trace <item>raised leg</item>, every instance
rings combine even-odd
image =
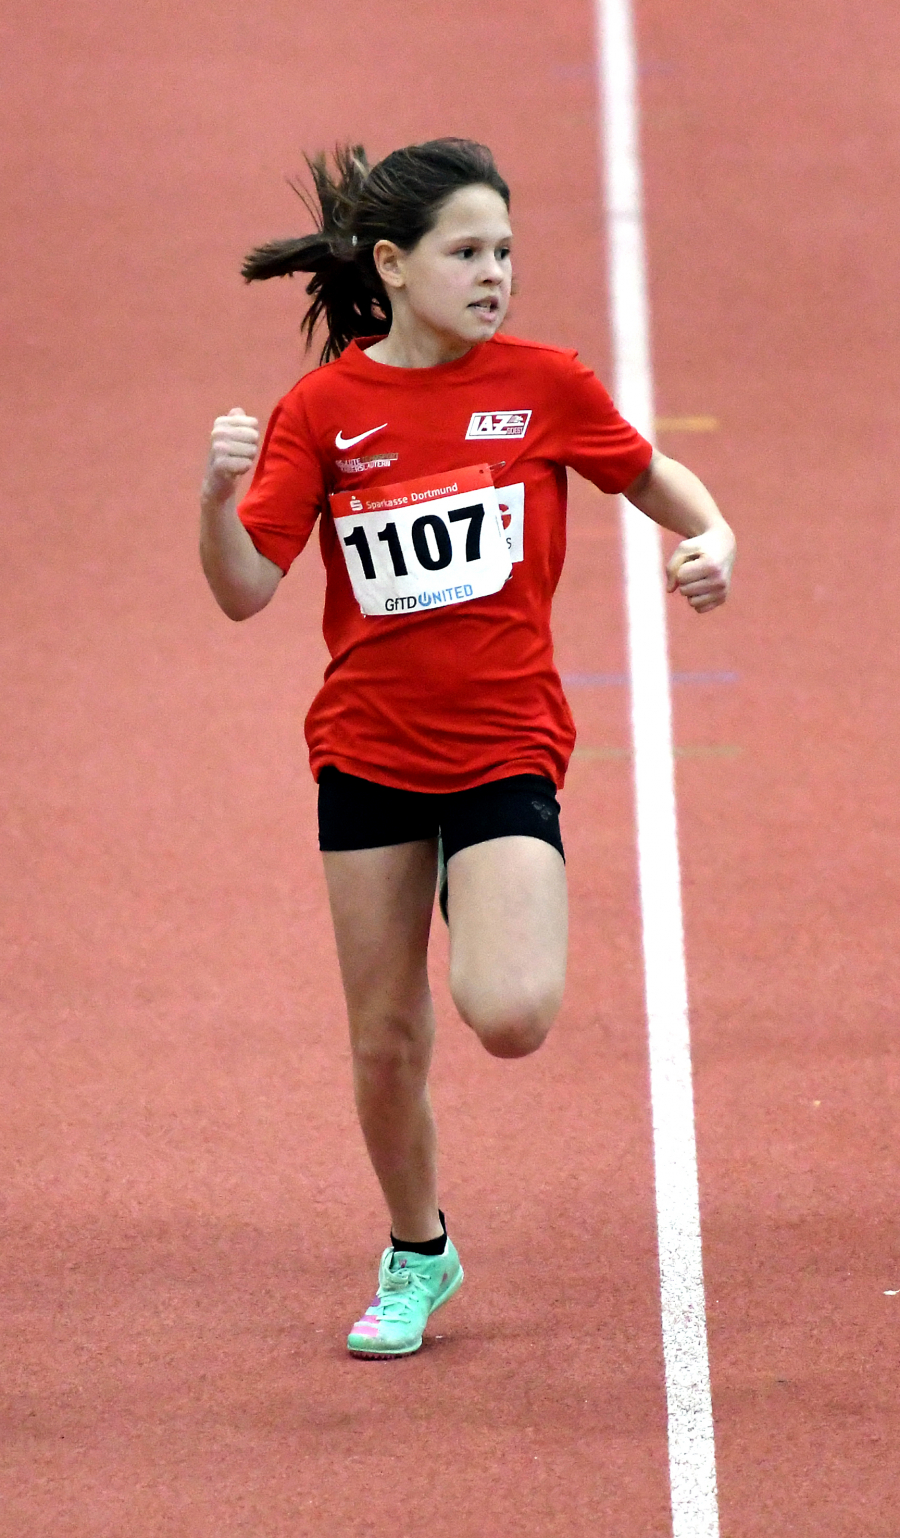
[[[494,1056],[512,1058],[528,1055],[542,1044],[560,1006],[565,980],[567,937],[567,894],[564,862],[556,849],[539,839],[523,836],[507,836],[463,848],[448,861],[451,992],[460,1014]]]

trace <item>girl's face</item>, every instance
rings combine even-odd
[[[394,321],[406,332],[410,326],[440,342],[444,348],[461,355],[475,344],[493,336],[505,319],[511,292],[511,232],[506,204],[497,192],[483,184],[455,191],[442,206],[434,227],[408,252],[388,241],[379,241],[374,248],[375,262],[391,301]]]

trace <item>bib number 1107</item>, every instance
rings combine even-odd
[[[331,498],[334,521],[355,595],[364,614],[379,615],[426,610],[463,602],[498,591],[512,571],[509,544],[503,529],[498,498],[486,465],[367,491],[338,493]]]
[[[481,555],[481,535],[485,512],[484,504],[478,503],[446,513],[447,524],[437,513],[424,514],[414,520],[409,531],[415,558],[423,569],[430,572],[443,570],[451,565],[453,560],[453,542],[446,526],[466,520],[469,525],[465,549],[466,562],[478,561]],[[409,572],[396,522],[392,521],[377,533],[378,540],[386,543],[395,576],[406,577]],[[343,545],[356,548],[367,581],[377,579],[376,568],[371,555],[367,531],[359,524],[351,533],[343,536]]]

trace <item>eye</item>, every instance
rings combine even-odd
[[[511,247],[507,246],[502,246],[498,248],[496,253],[497,259],[502,261],[510,258],[511,254]]]
[[[457,254],[467,259],[471,257],[475,254],[475,247],[471,246],[466,246],[457,250]]]

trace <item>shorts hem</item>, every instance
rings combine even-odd
[[[416,783],[379,766],[375,766],[335,753],[324,753],[310,758],[311,772],[317,785],[325,768],[332,767],[345,774],[392,789],[425,795],[451,795],[520,775],[532,775],[550,781],[557,791],[562,788],[564,773],[560,773],[558,766],[541,757],[524,757],[520,760],[507,760],[471,775],[460,776],[458,780],[440,785]]]

